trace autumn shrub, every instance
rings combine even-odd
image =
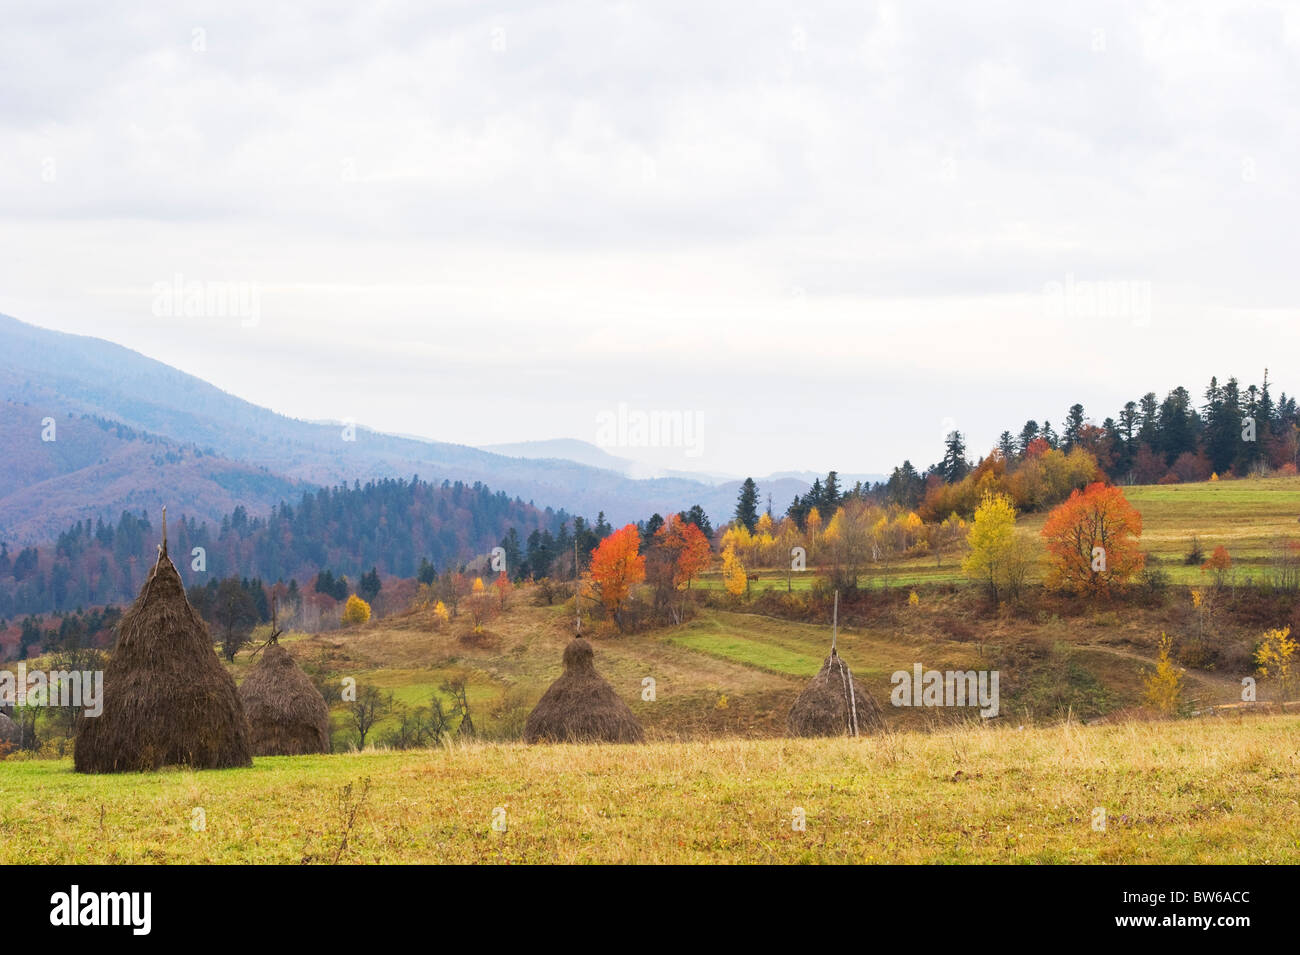
[[[361,624],[369,621],[371,614],[371,608],[369,604],[358,596],[354,594],[348,597],[342,617],[343,622],[348,625]]]
[[[1159,653],[1155,670],[1148,675],[1144,681],[1144,703],[1165,715],[1172,715],[1178,712],[1183,703],[1184,681],[1183,673],[1174,663],[1172,653],[1172,639],[1162,632],[1158,645]]]

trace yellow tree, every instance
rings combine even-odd
[[[982,581],[988,589],[993,601],[999,602],[1006,597],[1015,595],[1023,581],[1028,565],[1028,558],[1023,542],[1019,541],[1015,530],[1016,514],[1014,506],[1007,495],[989,492],[977,507],[968,534],[969,553],[962,565],[963,573],[970,578]]]
[[[823,525],[823,520],[818,508],[812,506],[805,520],[805,533],[809,558],[814,559],[819,556]]]
[[[765,512],[760,517],[756,525],[755,536],[755,566],[771,567],[775,555],[776,535],[775,523],[769,513]]]
[[[734,596],[740,596],[748,590],[748,576],[745,568],[732,546],[723,550],[722,559],[722,572],[724,584],[727,591]]]
[[[1265,633],[1256,651],[1255,658],[1259,674],[1275,682],[1284,700],[1292,690],[1295,679],[1293,664],[1297,643],[1290,638],[1290,626],[1279,629],[1272,629]]]
[[[366,623],[371,617],[371,608],[369,604],[357,595],[353,594],[347,600],[342,618],[344,623],[348,625]]]
[[[1156,669],[1145,679],[1145,703],[1167,716],[1177,712],[1181,704],[1183,691],[1183,672],[1174,664],[1171,653],[1172,641],[1166,634],[1162,633],[1158,644],[1159,654]]]

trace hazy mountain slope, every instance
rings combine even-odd
[[[204,453],[199,449],[88,416],[68,414],[55,418],[51,429],[45,409],[7,402],[0,405],[0,448],[4,449],[0,490],[0,539],[14,546],[49,540],[79,520],[116,519],[123,510],[157,512],[164,503],[173,515],[185,514],[213,524],[239,504],[260,513],[282,500],[295,500],[307,486],[259,468]]]
[[[576,439],[545,439],[483,446],[480,450],[499,455],[534,460],[556,459],[614,471],[626,475],[640,466],[635,461],[613,455],[594,444]]]
[[[616,472],[563,460],[510,457],[460,445],[391,436],[357,427],[355,442],[343,441],[340,426],[292,419],[244,401],[197,378],[110,342],[46,330],[0,315],[0,399],[29,404],[38,421],[47,415],[59,420],[86,413],[102,416],[283,478],[320,485],[371,478],[420,476],[427,479],[488,483],[512,496],[592,516],[602,509],[613,524],[701,504],[715,522],[725,521],[733,511],[739,482],[719,486],[684,478],[630,479]],[[90,485],[83,481],[74,492],[46,486],[41,493],[70,500],[87,491],[86,511],[121,510],[124,490],[115,484]],[[35,473],[13,465],[14,454],[0,456],[0,487],[12,494],[30,487]],[[160,497],[168,486],[157,468],[141,467],[130,494]],[[32,517],[29,511],[11,513],[0,505],[0,527],[16,527]],[[795,491],[783,487],[773,489],[773,503],[783,509]],[[252,495],[238,502],[260,511],[263,500]],[[205,509],[207,513],[229,510],[229,500]]]

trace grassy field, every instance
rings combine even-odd
[[[252,770],[111,777],[77,777],[66,759],[0,760],[0,862],[338,862],[515,861],[1300,862],[1300,717],[1233,710],[1260,631],[1300,615],[1286,595],[1218,595],[1198,612],[1180,587],[1159,600],[1097,605],[1041,593],[1015,612],[993,613],[975,587],[959,587],[956,558],[936,569],[932,558],[898,566],[887,581],[874,576],[842,608],[838,648],[857,678],[882,705],[887,732],[871,739],[811,741],[783,739],[789,706],[828,653],[830,606],[811,602],[814,574],[797,575],[788,601],[785,574],[765,572],[748,600],[717,593],[711,576],[699,584],[710,596],[684,624],[620,635],[609,620],[586,618],[599,669],[647,730],[647,746],[530,748],[518,744],[524,717],[561,670],[561,651],[572,635],[572,602],[545,605],[538,588],[521,587],[477,635],[463,618],[440,626],[429,611],[411,611],[342,630],[286,636],[282,642],[333,699],[334,756],[259,760]],[[1298,534],[1300,478],[1127,489],[1145,519],[1144,543],[1178,579],[1204,584],[1198,569],[1178,563],[1194,533],[1206,552],[1223,542],[1241,573],[1259,573],[1276,537]],[[363,753],[337,692],[343,678],[378,687],[406,708],[426,705],[448,680],[463,680],[480,741],[396,753],[385,748],[396,713],[373,728]],[[1001,675],[1001,716],[979,725],[968,710],[891,707],[890,675],[918,663],[930,669],[997,669]],[[1185,710],[1233,714],[1168,722],[1132,721],[1160,634],[1168,632],[1186,672]],[[492,832],[488,822],[498,806],[507,812],[508,831]],[[1090,828],[1097,806],[1110,814],[1105,833]],[[230,668],[238,681],[252,664],[244,652]],[[790,828],[795,807],[806,812],[807,832]],[[1023,519],[1021,533],[1035,536],[1043,517]],[[655,700],[641,697],[646,678],[655,680]],[[195,809],[202,809],[207,827],[194,830]]]
[[[254,769],[89,777],[75,775],[67,761],[0,762],[0,863],[518,863],[522,862],[759,863],[865,862],[1022,863],[1296,863],[1300,861],[1300,715],[1260,716],[1088,727],[958,727],[928,734],[894,734],[857,740],[719,740],[631,747],[465,744],[424,751],[258,759]],[[504,809],[505,832],[491,830],[496,809]],[[792,827],[796,807],[805,811],[806,832]],[[1092,828],[1098,807],[1107,813],[1104,832]]]

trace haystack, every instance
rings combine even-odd
[[[852,675],[848,666],[833,648],[819,672],[797,698],[788,715],[787,725],[789,733],[795,737],[862,735],[882,730],[883,722],[878,703]]]
[[[789,735],[806,737],[829,736],[857,736],[880,731],[884,727],[879,705],[853,676],[848,666],[837,653],[838,615],[839,594],[836,590],[835,597],[831,651],[819,672],[797,698],[786,720]]]
[[[0,711],[0,745],[9,743],[16,744],[19,742],[21,734],[19,727],[9,716]]]
[[[266,647],[261,659],[238,688],[250,726],[252,751],[254,755],[299,755],[331,752],[328,708],[320,692],[286,650],[276,642]]]
[[[102,715],[79,718],[74,755],[75,771],[89,773],[151,771],[170,764],[199,768],[225,768],[251,765],[248,725],[235,683],[217,657],[205,623],[188,601],[179,574],[167,555],[164,516],[164,535],[157,561],[135,602],[119,622],[117,644],[105,670]]]
[[[526,720],[523,737],[527,743],[554,742],[607,742],[626,743],[643,742],[643,730],[627,705],[594,668],[594,649],[586,639],[576,636],[566,647],[563,654],[564,672],[547,690]]]

